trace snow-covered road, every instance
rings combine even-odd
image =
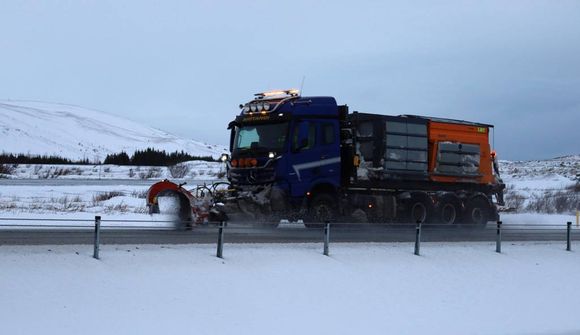
[[[88,249],[80,246],[53,246],[31,247],[0,246],[0,322],[3,334],[256,334],[572,334],[580,333],[578,310],[580,298],[580,258],[577,252],[565,252],[561,243],[515,243],[504,246],[504,254],[496,254],[491,243],[427,243],[423,257],[414,256],[408,243],[388,244],[334,244],[329,258],[321,255],[319,244],[267,245],[229,245],[225,260],[213,257],[215,245],[161,246],[142,245],[109,247],[101,251],[101,261],[93,260]]]

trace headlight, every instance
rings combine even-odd
[[[268,103],[264,103],[263,106],[263,110],[268,111],[270,108],[270,104]]]
[[[268,158],[272,159],[273,158],[277,155],[276,154],[275,152],[269,152],[268,154]]]
[[[222,162],[226,162],[229,158],[229,155],[224,153],[224,154],[221,155],[220,159]]]
[[[257,111],[261,111],[263,108],[263,104],[260,102],[256,104]]]
[[[252,112],[256,112],[257,108],[256,104],[250,104],[250,108]]]

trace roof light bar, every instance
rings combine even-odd
[[[297,89],[290,89],[286,90],[275,90],[263,92],[254,95],[258,98],[256,99],[278,98],[291,97],[295,97],[300,96],[300,91]]]
[[[259,93],[255,94],[256,98],[250,102],[245,104],[240,104],[239,106],[242,110],[243,114],[247,114],[252,115],[255,113],[259,113],[263,115],[273,112],[282,104],[290,99],[294,99],[300,97],[300,91],[296,89],[290,89],[288,90],[276,90]]]

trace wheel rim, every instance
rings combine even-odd
[[[421,223],[425,222],[425,221],[427,214],[426,206],[422,203],[418,202],[414,204],[413,205],[411,209],[411,218],[414,222],[415,223],[419,222]]]
[[[447,203],[442,207],[441,212],[441,218],[444,224],[452,224],[455,222],[456,218],[456,211],[455,206],[449,203]]]

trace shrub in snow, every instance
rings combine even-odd
[[[508,189],[505,193],[505,203],[507,207],[517,212],[520,212],[523,208],[526,201],[526,197],[523,195],[512,189]]]
[[[4,174],[6,175],[10,175],[13,173],[14,173],[15,168],[12,166],[8,164],[0,164],[0,175]]]
[[[132,197],[141,199],[145,199],[147,195],[148,191],[149,190],[140,191],[134,190],[131,194]]]
[[[114,197],[121,196],[125,195],[123,194],[125,193],[118,191],[112,191],[108,192],[105,192],[93,195],[92,201],[94,206],[98,205],[100,202],[108,200]]]
[[[553,213],[575,213],[576,210],[580,209],[580,192],[576,191],[574,186],[559,191],[547,192],[540,196],[535,195],[530,198],[526,207],[527,211],[552,214]]]
[[[184,178],[190,171],[190,167],[186,164],[177,164],[168,167],[170,173],[172,178]]]
[[[104,208],[105,213],[116,213],[114,212],[121,213],[126,213],[128,210],[128,205],[121,202],[121,203],[113,205],[109,205]]]
[[[147,170],[148,171],[143,172],[139,172],[139,178],[142,179],[160,178],[161,176],[161,169],[159,168],[154,168],[152,167]]]

